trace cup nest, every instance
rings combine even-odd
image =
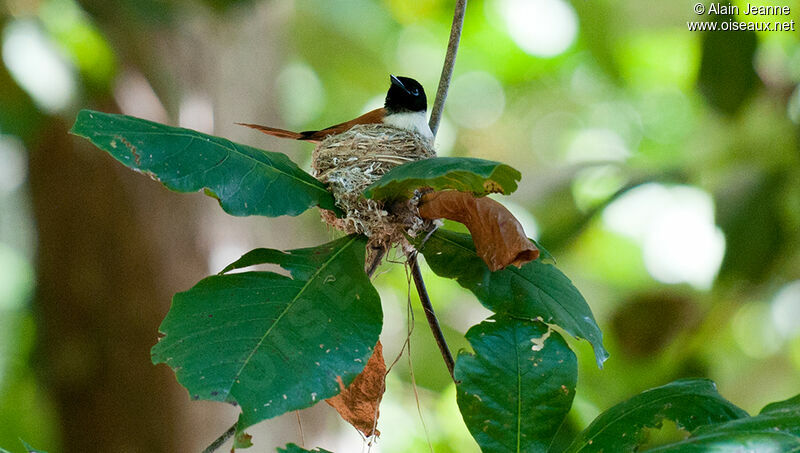
[[[363,196],[363,191],[394,167],[410,162],[430,158],[436,155],[431,142],[417,133],[382,124],[356,125],[345,133],[329,136],[316,146],[312,156],[313,175],[328,186],[334,196],[336,204],[344,213],[344,217],[337,217],[333,211],[322,210],[322,218],[328,224],[348,234],[359,233],[369,237],[368,250],[388,250],[392,245],[399,244],[405,248],[408,246],[405,235],[413,237],[431,230],[435,226],[432,221],[420,219],[416,208],[419,196],[385,205],[382,201],[367,199]]]

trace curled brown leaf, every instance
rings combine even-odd
[[[371,356],[364,369],[347,388],[343,388],[340,394],[326,400],[327,403],[334,407],[343,419],[352,425],[366,436],[381,435],[376,428],[379,412],[379,407],[385,388],[386,367],[382,352],[382,344],[378,341]],[[339,380],[340,387],[344,387],[340,378]]]
[[[493,272],[513,264],[518,267],[539,257],[539,251],[527,237],[519,221],[501,204],[489,198],[476,197],[469,193],[454,191],[430,192],[423,196],[419,205],[419,215],[424,219],[446,218],[464,224],[470,231],[478,254]]]

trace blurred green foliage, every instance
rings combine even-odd
[[[798,145],[800,46],[797,33],[768,32],[721,34],[689,32],[685,22],[698,19],[687,2],[599,0],[549,1],[568,13],[553,17],[552,33],[561,37],[572,19],[577,28],[565,50],[549,58],[531,54],[511,31],[516,0],[471,0],[454,80],[439,141],[440,154],[485,158],[509,163],[524,174],[518,191],[508,199],[528,210],[541,241],[587,298],[604,332],[611,356],[603,370],[596,369],[589,344],[570,342],[578,356],[580,373],[575,404],[555,444],[582,429],[599,412],[644,389],[688,376],[712,378],[726,398],[749,411],[797,393],[800,374],[800,326],[800,294],[787,285],[800,279],[800,149]],[[416,77],[434,97],[452,13],[451,1],[330,0],[147,0],[13,0],[0,6],[4,63],[0,69],[0,137],[13,136],[28,146],[36,142],[46,121],[71,121],[77,108],[113,100],[124,68],[136,70],[147,78],[174,123],[179,115],[176,100],[197,90],[198,84],[181,79],[181,62],[164,57],[162,46],[195,44],[237,57],[243,73],[265,85],[275,104],[248,96],[217,96],[226,80],[205,81],[216,112],[244,112],[223,121],[251,121],[252,111],[285,119],[279,126],[309,129],[336,123],[380,102],[388,73]],[[416,325],[411,336],[411,356],[424,422],[416,415],[411,373],[405,357],[393,368],[382,410],[382,447],[387,451],[465,452],[478,449],[457,414],[454,389],[412,295]],[[4,326],[0,359],[0,446],[15,446],[19,436],[50,451],[59,451],[52,413],[30,367],[30,349],[34,337],[26,291],[0,303]],[[50,42],[77,83],[71,103],[55,111],[45,111],[15,74],[8,44],[10,24],[32,20]],[[714,208],[709,221],[724,236],[724,256],[719,263],[703,253],[709,241],[692,241],[693,223],[677,214],[661,219],[666,207],[651,199],[613,217],[611,207],[630,199],[644,183],[689,186],[711,196]],[[452,348],[469,348],[462,334],[486,316],[473,296],[454,283],[425,272],[429,290]],[[375,280],[384,300],[386,338],[404,340],[408,280],[401,266],[385,267]],[[227,36],[272,14],[282,19],[279,42],[252,42]],[[26,186],[0,186],[1,217],[27,218]],[[653,265],[690,268],[704,262],[716,277],[704,285],[677,278],[668,283]],[[279,58],[273,75],[251,72],[247,58],[260,47],[272,47]],[[30,262],[35,245],[17,240],[14,229],[2,228],[0,243]],[[3,264],[4,279],[30,278]],[[636,223],[638,234],[626,234],[614,222]],[[800,20],[800,2],[786,0],[795,21]],[[8,168],[10,152],[0,152],[0,170]],[[294,109],[310,93],[316,94],[305,109]],[[284,146],[258,137],[255,146]],[[664,255],[658,244],[666,244],[676,253]]]

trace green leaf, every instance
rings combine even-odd
[[[492,273],[482,259],[477,256],[471,237],[465,234],[439,229],[424,244],[420,249],[431,269],[439,276],[455,279],[463,287],[473,292],[484,306],[496,313],[529,319],[541,318],[544,322],[557,325],[575,337],[587,339],[593,346],[597,363],[600,368],[609,355],[602,345],[602,334],[585,299],[566,276],[551,264],[542,263],[541,258],[526,264],[521,268],[511,266]]]
[[[292,278],[270,272],[250,272],[211,276],[201,281],[191,289],[175,296],[170,311],[160,327],[165,336],[152,349],[152,363],[165,363],[174,369],[178,380],[194,398],[240,404],[242,411],[237,428],[239,432],[259,421],[293,410],[305,408],[339,393],[341,385],[347,385],[363,370],[381,331],[382,315],[379,297],[363,270],[366,238],[359,236],[349,236],[318,247],[281,252],[274,250],[265,259],[290,271]]]
[[[380,199],[411,198],[415,189],[429,187],[435,190],[455,190],[465,192],[471,192],[479,197],[491,193],[509,194],[517,189],[517,183],[521,177],[520,172],[510,166],[498,162],[474,158],[454,157],[438,157],[407,163],[392,169],[365,190],[364,194],[367,198]]]
[[[721,423],[703,426],[694,431],[691,437],[686,440],[648,451],[678,453],[715,451],[792,452],[800,451],[800,395],[787,400],[770,404],[765,407],[758,416],[742,418]]]
[[[690,438],[680,442],[647,450],[648,453],[677,453],[738,452],[752,452],[757,453],[764,452],[787,453],[800,451],[800,438],[792,435],[780,432],[754,432],[752,433],[730,433],[714,434]]]
[[[285,253],[282,251],[272,249],[258,248],[244,254],[239,259],[225,267],[219,274],[224,274],[237,269],[241,269],[265,263],[275,263],[275,260],[280,260],[285,261]],[[287,262],[286,265],[290,265]]]
[[[766,173],[754,168],[749,168],[731,176],[715,195],[716,215],[717,223],[724,232],[726,240],[725,252],[718,279],[730,285],[748,284],[755,285],[762,283],[774,275],[776,266],[779,266],[781,254],[774,251],[782,249],[789,239],[791,233],[787,229],[783,220],[785,214],[784,207],[790,176],[782,171]]]
[[[786,400],[771,403],[766,406],[761,410],[760,414],[764,414],[780,412],[790,412],[788,413],[800,412],[800,394]]]
[[[317,453],[333,453],[327,450],[319,448],[312,450],[307,450],[300,447],[295,444],[291,443],[284,448],[277,448],[278,453],[302,453],[306,452]]]
[[[554,256],[538,242],[534,239],[530,239],[539,251],[539,260],[544,261],[552,261],[555,265],[556,261]]]
[[[298,215],[313,206],[336,210],[333,197],[323,184],[301,169],[284,154],[265,151],[187,129],[172,127],[128,116],[83,110],[79,114],[70,133],[86,138],[129,168],[148,174],[172,190],[180,192],[193,192],[203,190],[218,199],[223,209],[230,214],[238,216],[257,215],[271,216]]]
[[[634,452],[640,441],[644,428],[659,428],[664,419],[674,421],[679,428],[692,431],[704,425],[747,417],[747,413],[726,400],[717,393],[716,386],[712,381],[705,379],[687,379],[675,381],[663,386],[648,390],[606,411],[596,418],[575,440],[567,450],[567,453],[604,451],[609,452]]]
[[[698,78],[699,89],[711,106],[723,113],[730,115],[734,115],[751,95],[757,86],[759,81],[753,61],[758,46],[756,32],[747,30],[727,31],[705,31],[702,36],[702,58]],[[736,19],[730,15],[714,15],[713,19],[718,27],[723,23]]]
[[[461,352],[455,365],[455,376],[457,383],[457,402],[467,427],[484,452],[545,452],[570,409],[574,397],[577,377],[577,359],[562,337],[541,322],[515,319],[497,315],[470,329],[466,335],[475,353]]]
[[[797,397],[794,398],[780,403],[774,403],[768,406],[757,416],[738,419],[712,425],[702,426],[692,434],[698,436],[710,434],[729,433],[777,432],[779,431],[800,437],[800,405],[797,404]]]

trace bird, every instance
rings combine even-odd
[[[319,130],[297,132],[255,124],[241,123],[237,124],[252,128],[275,137],[318,143],[329,136],[344,133],[355,125],[366,124],[383,124],[418,133],[426,139],[433,141],[433,134],[427,122],[427,99],[422,85],[413,78],[407,77],[390,75],[390,86],[385,99],[384,107],[370,111],[354,119]]]

